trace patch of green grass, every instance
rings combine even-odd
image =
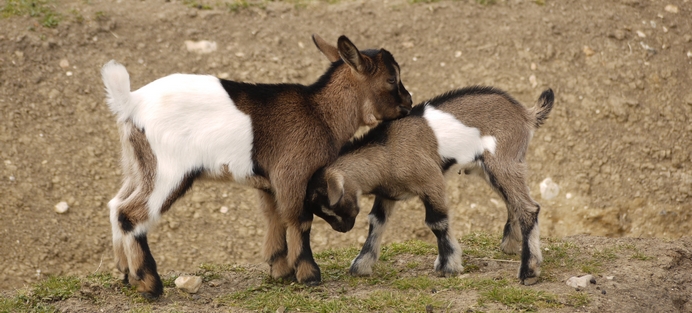
[[[12,298],[0,298],[0,312],[4,313],[17,312],[34,312],[49,313],[58,312],[57,308],[56,308],[49,304],[44,303],[36,302],[29,297],[23,295],[19,295]]]
[[[76,22],[77,23],[81,24],[84,22],[84,18],[81,13],[77,10],[75,9],[69,10],[72,17],[72,20]]]
[[[441,306],[441,302],[434,299],[426,293],[422,294],[401,291],[397,292],[378,290],[368,293],[367,296],[346,296],[342,293],[334,294],[329,291],[319,287],[308,287],[297,284],[287,284],[265,281],[259,286],[246,289],[217,299],[220,303],[237,306],[252,310],[262,312],[274,312],[282,306],[287,311],[324,312],[390,311],[399,312],[420,312],[425,310],[426,305]]]
[[[57,27],[62,17],[54,8],[53,0],[6,0],[4,4],[0,9],[0,16],[7,18],[11,16],[29,16],[38,18],[42,26],[49,28]]]
[[[12,298],[0,298],[0,312],[57,312],[57,309],[49,303],[62,300],[72,297],[74,293],[80,289],[81,283],[79,279],[73,276],[67,276],[63,277],[55,276],[51,276],[46,279],[39,282],[32,286],[28,292],[21,292],[16,296]]]
[[[162,283],[165,288],[171,288],[175,287],[175,280],[176,280],[178,276],[174,275],[170,275],[166,277],[163,277],[162,279]]]
[[[406,265],[405,264],[406,268],[410,269],[414,269],[420,266],[420,262],[414,261],[410,262],[409,261]]]
[[[512,258],[509,256],[502,253],[499,249],[499,244],[501,241],[501,237],[492,235],[485,233],[471,233],[461,238],[461,244],[463,248],[463,254],[470,257],[479,258],[494,258],[501,259]]]
[[[566,300],[566,304],[573,307],[582,307],[588,305],[591,301],[589,294],[582,292],[577,292],[568,295]]]
[[[492,301],[501,303],[513,309],[525,311],[535,311],[540,308],[557,308],[561,306],[555,295],[549,293],[528,288],[509,286],[505,286],[501,287],[493,287],[488,290],[480,292],[481,296],[478,303],[482,305],[485,301]]]
[[[602,250],[598,250],[593,253],[593,257],[599,260],[610,261],[616,260],[618,257],[614,248],[606,248]]]
[[[195,0],[183,0],[183,4],[191,8],[195,8],[201,10],[212,10],[213,8],[212,6],[204,3],[199,2]]]
[[[543,6],[546,4],[546,0],[534,0],[534,3],[538,5]]]
[[[644,261],[646,261],[654,259],[654,257],[646,255],[638,251],[637,251],[629,258]]]
[[[421,256],[424,255],[437,255],[437,247],[429,243],[423,241],[417,240],[410,240],[402,243],[393,243],[383,247],[380,256],[380,261],[388,261],[392,258],[399,255],[404,254],[409,254]]]
[[[96,284],[104,288],[111,288],[111,286],[117,283],[117,278],[113,277],[110,273],[102,272],[99,272],[88,275],[86,278],[86,281]]]
[[[492,5],[496,3],[498,1],[494,0],[475,0],[476,2],[477,3],[481,5]]]
[[[408,0],[408,2],[412,4],[421,3],[432,3],[440,1],[438,0]]]
[[[247,2],[249,1],[243,0],[232,0],[234,1],[225,3],[227,10],[228,10],[232,12],[237,12],[241,10],[242,9],[246,9],[250,7],[250,3]]]
[[[41,301],[55,301],[67,299],[73,295],[76,291],[80,289],[81,285],[80,281],[77,277],[71,276],[59,277],[61,276],[52,276],[36,284],[33,288],[33,297]]]

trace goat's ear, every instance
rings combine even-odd
[[[363,57],[358,49],[347,37],[343,35],[339,37],[337,45],[338,45],[338,51],[341,58],[344,62],[357,71],[361,73],[365,70],[365,61]]]
[[[331,63],[338,61],[340,57],[338,50],[335,46],[329,44],[319,36],[317,34],[313,34],[312,37],[313,41],[316,46],[328,59]]]
[[[327,182],[327,193],[330,207],[334,206],[343,197],[344,193],[344,177],[339,173],[329,173],[326,180]]]

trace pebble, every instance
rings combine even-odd
[[[224,214],[228,213],[229,209],[227,206],[222,206],[220,209],[220,213],[223,213]]]
[[[176,287],[181,290],[187,293],[194,294],[198,292],[200,287],[202,283],[202,278],[198,276],[181,276],[175,279],[175,283]]]
[[[559,193],[559,187],[557,184],[553,182],[551,178],[546,178],[541,182],[539,186],[540,188],[541,197],[547,200],[555,198]]]
[[[668,6],[667,4],[664,8],[665,11],[671,13],[678,13],[679,11],[678,7],[674,5],[670,4]]]
[[[60,214],[66,213],[68,211],[69,207],[68,203],[64,201],[62,201],[55,205],[54,209],[56,210],[54,211]]]
[[[609,280],[613,280],[614,278],[614,276],[606,276],[606,279]]]
[[[588,46],[584,46],[583,49],[583,53],[588,57],[589,57],[595,54],[595,51],[591,48]]]
[[[195,41],[185,40],[185,44],[187,51],[200,54],[207,54],[213,52],[217,50],[217,43],[215,42],[205,40],[199,41]]]
[[[59,66],[64,69],[68,68],[69,66],[69,61],[66,59],[61,59],[59,63]]]
[[[530,75],[529,79],[530,85],[531,83],[532,88],[534,88],[538,85],[537,80],[535,75]]]
[[[589,282],[593,279],[593,275],[583,275],[585,276],[577,277],[573,277],[569,278],[566,282],[567,285],[574,288],[584,288],[588,286]]]

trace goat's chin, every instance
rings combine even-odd
[[[345,233],[349,231],[354,227],[355,223],[355,219],[351,220],[348,220],[344,222],[334,222],[330,223],[330,225],[334,230],[338,232]]]

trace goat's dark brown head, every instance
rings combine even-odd
[[[313,41],[320,51],[332,62],[338,62],[342,61],[350,67],[352,73],[359,82],[355,86],[365,97],[360,114],[364,125],[373,126],[379,121],[396,119],[407,115],[412,107],[412,99],[411,95],[404,86],[400,78],[400,67],[390,52],[384,49],[359,51],[355,45],[345,36],[339,37],[336,47],[327,43],[317,35],[313,35]]]
[[[357,216],[360,210],[358,203],[358,192],[346,193],[344,185],[345,181],[344,177],[340,173],[334,172],[329,172],[324,169],[319,169],[313,176],[308,186],[305,201],[305,207],[315,215],[323,219],[330,224],[333,229],[340,232],[348,232],[353,228]]]

